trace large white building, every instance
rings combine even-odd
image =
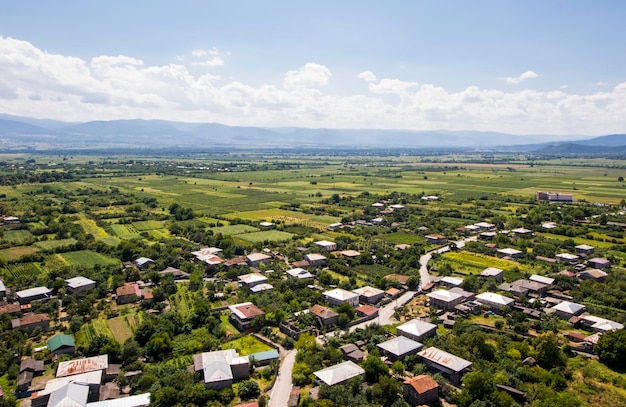
[[[333,306],[339,306],[344,303],[347,303],[353,307],[357,307],[359,304],[359,295],[353,292],[345,290],[340,288],[336,288],[322,293],[323,296],[326,302]]]

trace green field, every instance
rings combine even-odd
[[[139,232],[143,231],[147,231],[157,229],[162,229],[164,226],[164,222],[160,221],[150,220],[152,221],[143,221],[133,222],[132,226]]]
[[[240,224],[236,225],[224,226],[219,227],[215,227],[210,229],[214,234],[220,233],[223,235],[238,235],[253,232],[258,232],[259,230],[258,228],[247,225]]]
[[[425,239],[423,238],[407,232],[396,232],[392,233],[385,234],[377,236],[379,239],[395,244],[407,244],[411,245],[418,242],[425,243]]]
[[[7,265],[5,269],[0,269],[4,278],[6,279],[5,283],[10,284],[23,284],[26,282],[33,282],[40,276],[46,276],[46,271],[39,263],[21,263],[19,264],[13,264]]]
[[[30,241],[33,239],[33,235],[27,230],[8,230],[4,232],[3,240],[12,244],[20,245]]]
[[[116,236],[125,239],[132,239],[140,237],[139,232],[135,227],[131,225],[121,224],[111,224],[110,226]]]
[[[278,242],[291,240],[294,235],[290,233],[276,230],[265,231],[257,232],[235,235],[236,238],[254,243],[267,241],[272,242]]]
[[[78,240],[71,238],[66,239],[52,240],[34,242],[34,246],[46,251],[52,251],[58,248],[70,246],[76,244]]]
[[[64,260],[68,265],[75,266],[81,266],[87,268],[92,268],[97,265],[102,266],[110,266],[121,265],[121,261],[89,250],[83,250],[81,251],[69,252],[55,255]]]
[[[22,256],[34,254],[40,250],[38,248],[31,246],[17,246],[5,249],[0,249],[0,258],[8,262],[12,262],[17,260],[21,258]]]
[[[226,343],[222,344],[222,349],[236,349],[241,356],[267,351],[274,349],[259,340],[255,337],[251,335],[247,335],[242,337]]]
[[[486,268],[491,267],[499,268],[505,271],[505,273],[517,270],[521,272],[526,272],[531,273],[535,271],[531,266],[512,261],[470,252],[448,252],[441,255],[441,258],[450,263],[455,273],[462,274],[478,274]]]
[[[98,226],[94,220],[86,218],[85,216],[81,216],[76,223],[77,223],[83,228],[85,232],[92,235],[96,238],[104,238],[108,236],[107,232],[102,228]]]

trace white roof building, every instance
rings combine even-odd
[[[502,249],[498,249],[497,252],[505,256],[514,257],[518,257],[522,255],[524,253],[519,250],[511,248],[506,248]]]
[[[558,227],[558,225],[554,222],[546,222],[541,225],[543,229],[553,229]]]
[[[96,282],[95,281],[88,278],[82,276],[78,276],[78,277],[71,278],[66,280],[65,281],[68,287],[72,290],[79,290],[86,287],[95,286]]]
[[[450,370],[454,372],[460,372],[470,367],[472,363],[466,360],[454,355],[434,347],[429,348],[425,349],[418,353],[421,357],[430,362]]]
[[[355,377],[365,375],[365,370],[350,360],[330,367],[314,372],[314,374],[317,378],[317,380],[329,386],[331,386],[345,382]]]
[[[318,241],[314,242],[314,244],[328,251],[332,251],[337,250],[337,245],[335,242],[331,242],[326,240],[320,240],[322,241]]]
[[[86,406],[90,388],[89,384],[85,383],[71,382],[66,384],[52,393],[47,404],[48,407],[82,407]]]
[[[243,284],[249,287],[253,287],[258,284],[266,283],[268,282],[268,278],[262,274],[260,273],[250,273],[238,276],[238,281]]]
[[[480,277],[497,278],[495,279],[502,278],[503,274],[503,270],[498,268],[493,267],[489,267],[485,269],[480,273]]]
[[[257,264],[261,262],[266,261],[271,259],[271,256],[261,253],[255,252],[257,253],[252,253],[246,256],[246,261],[250,264]]]
[[[425,295],[432,300],[433,299],[446,303],[453,302],[462,298],[463,296],[457,293],[448,290],[440,289],[429,293]]]
[[[445,276],[447,277],[443,277],[440,281],[445,284],[451,286],[459,286],[463,283],[464,279],[459,277]]]
[[[250,288],[250,290],[252,293],[256,293],[264,291],[269,291],[274,289],[274,288],[271,284],[267,283],[259,283],[261,284],[257,284]]]
[[[359,295],[353,292],[345,290],[340,288],[336,288],[322,293],[323,296],[327,302],[334,306],[338,306],[344,303],[348,303],[354,307],[358,306],[359,300]]]
[[[476,300],[482,304],[491,306],[497,309],[499,309],[505,306],[508,306],[514,302],[514,299],[495,293],[489,292],[485,292],[480,294],[476,295]]]
[[[570,317],[579,314],[584,311],[585,307],[584,305],[579,304],[567,301],[564,301],[550,308],[558,313],[561,317]]]
[[[41,287],[36,287],[18,291],[15,293],[18,299],[27,299],[33,297],[45,296],[49,296],[51,293],[51,289],[50,291],[47,287],[39,286]]]
[[[407,337],[416,341],[420,341],[425,338],[435,335],[437,326],[429,322],[422,321],[418,319],[414,319],[397,327],[397,334]]]
[[[484,222],[479,222],[474,225],[482,229],[491,229],[495,228],[495,224],[490,223],[486,222],[482,221]]]
[[[314,277],[311,273],[301,268],[295,268],[286,271],[287,274],[292,277],[296,277],[300,279],[305,279]]]
[[[57,378],[95,371],[105,371],[108,367],[108,355],[105,354],[86,358],[71,360],[58,363],[56,378]]]
[[[409,355],[417,352],[423,348],[423,344],[420,343],[404,336],[397,336],[397,337],[387,341],[378,344],[377,346],[388,354],[393,356],[395,359],[401,358],[406,355]]]
[[[147,407],[150,403],[150,393],[144,393],[121,398],[88,403],[86,407]]]
[[[552,285],[556,279],[548,277],[534,274],[529,277],[529,280],[541,283],[541,284]]]
[[[590,315],[585,315],[580,318],[585,321],[586,325],[593,330],[597,332],[605,332],[615,330],[624,329],[624,325],[620,323],[610,320]]]

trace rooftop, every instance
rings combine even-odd
[[[476,298],[477,300],[486,302],[494,304],[504,305],[508,305],[514,302],[513,299],[502,295],[490,292],[485,292],[477,295]]]
[[[414,319],[407,322],[397,327],[397,330],[405,332],[416,336],[420,336],[430,332],[436,329],[438,325],[435,325],[429,322],[422,321],[418,319]]]
[[[341,383],[355,377],[365,374],[365,370],[350,360],[330,367],[314,372],[314,375],[322,382],[330,386]]]
[[[439,385],[431,376],[427,375],[419,375],[407,380],[403,383],[409,385],[415,389],[418,394],[423,394],[434,389],[438,389]]]
[[[374,287],[368,286],[364,286],[366,287],[363,287],[352,290],[352,292],[357,294],[361,296],[368,297],[380,295],[384,295],[384,291]]]
[[[266,314],[262,310],[250,302],[245,302],[247,303],[243,303],[229,306],[229,308],[233,314],[235,314],[238,318],[242,320],[255,318],[255,317]]]
[[[416,350],[423,348],[422,344],[409,338],[402,336],[397,336],[397,337],[387,341],[378,344],[377,346],[387,352],[397,356],[401,356],[409,353]]]
[[[36,287],[18,291],[15,293],[18,298],[25,298],[43,295],[50,295],[51,291],[47,288],[42,286],[38,287]]]
[[[438,300],[444,302],[452,302],[462,297],[462,295],[446,290],[440,289],[427,294],[427,297]]]
[[[473,364],[466,360],[444,351],[439,349],[435,347],[430,347],[418,353],[421,357],[456,372],[459,372],[471,366]]]
[[[57,369],[56,377],[58,378],[100,370],[105,370],[108,366],[108,355],[100,355],[92,357],[60,362]]]
[[[325,292],[323,294],[324,297],[328,297],[341,301],[347,301],[354,298],[357,298],[359,295],[353,292],[345,290],[340,288],[336,288]]]
[[[73,278],[72,278],[65,280],[65,281],[70,288],[74,289],[93,284],[97,283],[95,281],[82,276],[78,276]]]

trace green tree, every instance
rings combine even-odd
[[[243,400],[247,400],[254,399],[258,397],[260,393],[260,389],[258,383],[252,380],[245,380],[240,382],[238,386],[238,396]]]
[[[600,338],[595,348],[595,352],[599,357],[600,361],[612,367],[622,367],[626,366],[626,329],[621,329],[604,333]]]

